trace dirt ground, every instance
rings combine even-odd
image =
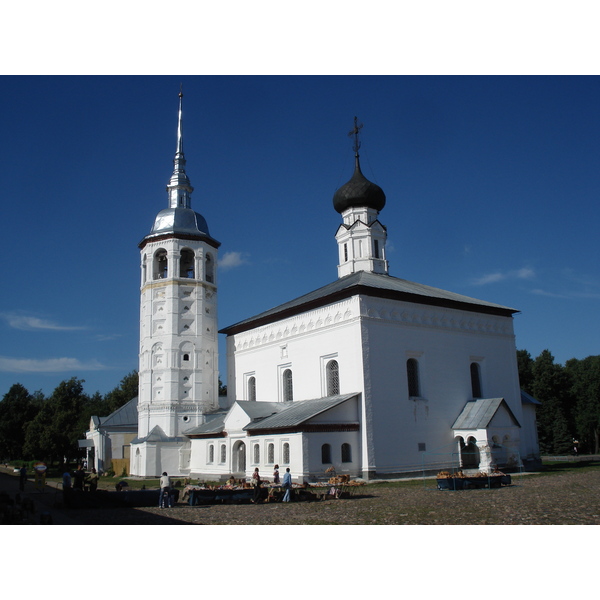
[[[358,493],[351,498],[306,502],[193,506],[181,503],[169,509],[143,508],[74,509],[64,510],[57,508],[55,493],[38,494],[37,498],[43,497],[54,517],[54,524],[109,525],[149,525],[160,524],[183,525],[464,525],[585,525],[600,524],[600,465],[594,469],[575,469],[549,475],[530,475],[513,476],[512,485],[496,489],[453,491],[439,491],[432,479],[398,483],[374,483],[359,487]]]

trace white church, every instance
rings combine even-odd
[[[168,206],[157,215],[150,233],[140,242],[141,270],[139,397],[130,403],[137,406],[137,425],[127,450],[131,475],[155,477],[163,472],[214,481],[248,477],[258,467],[263,477],[269,478],[276,463],[283,472],[288,466],[295,481],[313,480],[331,471],[367,480],[449,468],[490,470],[495,467],[516,469],[537,466],[539,459],[535,412],[537,401],[519,390],[513,316],[518,310],[390,276],[386,253],[387,228],[379,219],[387,200],[382,188],[367,180],[360,169],[358,125],[354,120],[355,160],[353,177],[335,192],[332,206],[341,216],[336,236],[338,257],[337,279],[328,285],[219,331],[217,326],[218,242],[211,236],[205,219],[191,208],[192,187],[186,173],[182,139],[182,97],[180,93],[177,144],[173,173],[167,186]],[[220,406],[218,395],[218,333],[226,334],[228,399]]]

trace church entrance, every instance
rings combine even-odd
[[[471,437],[468,438],[466,444],[465,443],[463,437],[458,437],[460,457],[460,464],[462,469],[478,469],[480,462],[480,454],[479,449],[477,446],[475,438]]]
[[[237,441],[233,447],[232,459],[233,457],[232,466],[232,471],[235,473],[245,473],[246,469],[246,447],[245,443],[241,441]]]

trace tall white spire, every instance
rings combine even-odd
[[[177,146],[174,161],[174,170],[166,189],[167,189],[169,201],[169,208],[191,208],[191,195],[193,188],[185,171],[185,166],[186,162],[183,150],[182,111],[182,102],[183,94],[180,89],[179,96],[179,106],[177,136]]]

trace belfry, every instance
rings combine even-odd
[[[187,472],[189,463],[189,440],[182,435],[184,431],[204,423],[205,415],[218,410],[217,265],[217,254],[220,243],[211,237],[206,220],[191,208],[192,187],[185,170],[182,128],[182,95],[180,91],[176,150],[173,173],[167,186],[168,206],[157,214],[150,233],[140,242],[141,264],[138,433],[131,444],[130,459],[131,475],[156,476],[165,471],[174,475]]]

